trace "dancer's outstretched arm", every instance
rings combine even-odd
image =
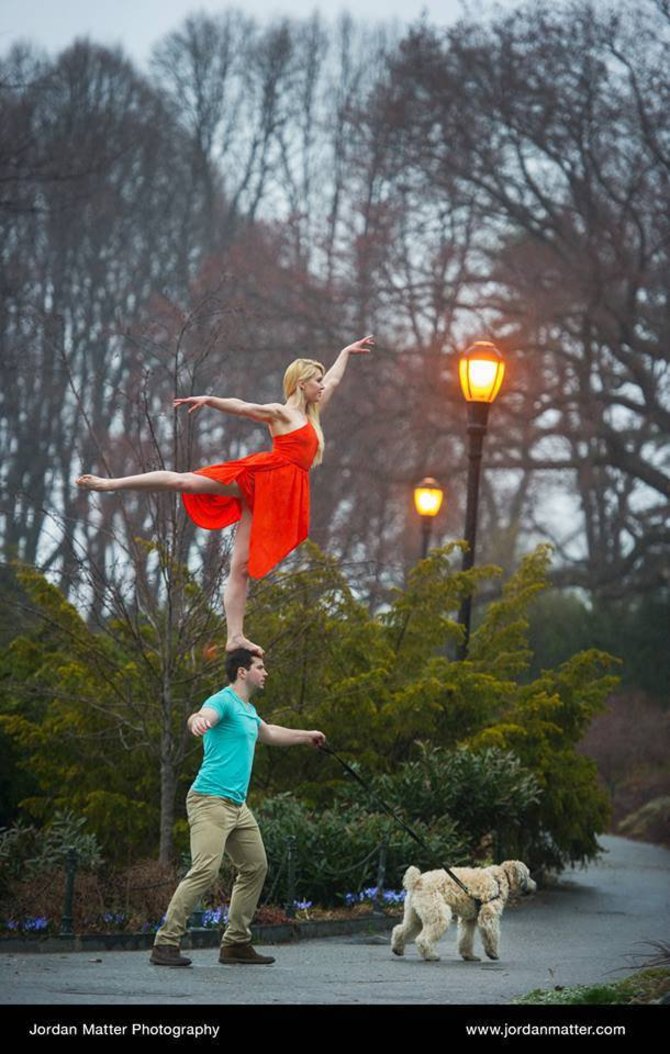
[[[193,396],[187,397],[175,398],[173,404],[175,408],[187,404],[189,415],[205,406],[213,408],[221,412],[239,416],[249,417],[254,420],[268,424],[277,421],[291,421],[290,417],[286,412],[284,405],[280,403],[256,404],[247,402],[237,398],[223,398],[212,396]]]
[[[330,400],[335,389],[343,377],[351,354],[368,354],[376,344],[372,335],[368,335],[346,347],[340,352],[332,367],[326,373],[323,380],[324,388],[319,404],[322,411]]]

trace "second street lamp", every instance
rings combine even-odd
[[[416,511],[421,516],[422,530],[422,559],[426,558],[430,541],[432,522],[434,518],[439,512],[442,505],[444,494],[443,490],[439,483],[432,477],[426,477],[414,487],[414,499]]]
[[[489,407],[499,392],[505,372],[505,363],[498,349],[491,342],[479,341],[470,346],[459,360],[459,377],[463,395],[467,402],[468,420],[468,474],[465,531],[466,550],[463,555],[462,570],[468,570],[474,565],[476,540],[479,484],[483,444],[488,422]],[[465,630],[459,653],[461,660],[467,656],[469,641],[471,613],[471,596],[463,598],[459,613],[458,620]]]

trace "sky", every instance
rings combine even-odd
[[[508,9],[520,6],[522,0],[434,0],[291,0],[240,0],[236,3],[223,0],[91,0],[0,0],[0,55],[19,39],[28,40],[52,53],[57,53],[78,37],[88,37],[97,43],[108,45],[120,44],[125,52],[141,64],[145,62],[153,45],[167,33],[178,27],[188,15],[200,11],[216,13],[227,7],[237,7],[261,21],[280,14],[304,19],[316,10],[331,20],[347,9],[357,20],[376,21],[396,20],[402,23],[415,23],[424,13],[432,24],[450,25],[468,8],[478,17],[483,7]]]

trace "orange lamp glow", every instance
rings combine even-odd
[[[501,354],[493,343],[483,341],[473,343],[464,353],[459,360],[459,377],[464,398],[469,402],[493,403],[501,387],[505,371],[505,363]]]
[[[442,488],[434,478],[430,477],[426,477],[414,487],[414,500],[417,513],[422,516],[434,517],[438,514],[443,502],[444,493]]]

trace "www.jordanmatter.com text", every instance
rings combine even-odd
[[[560,1036],[626,1036],[626,1025],[600,1025],[571,1023],[553,1024],[512,1024],[504,1022],[499,1024],[474,1024],[465,1026],[466,1036],[511,1038],[515,1036]]]

